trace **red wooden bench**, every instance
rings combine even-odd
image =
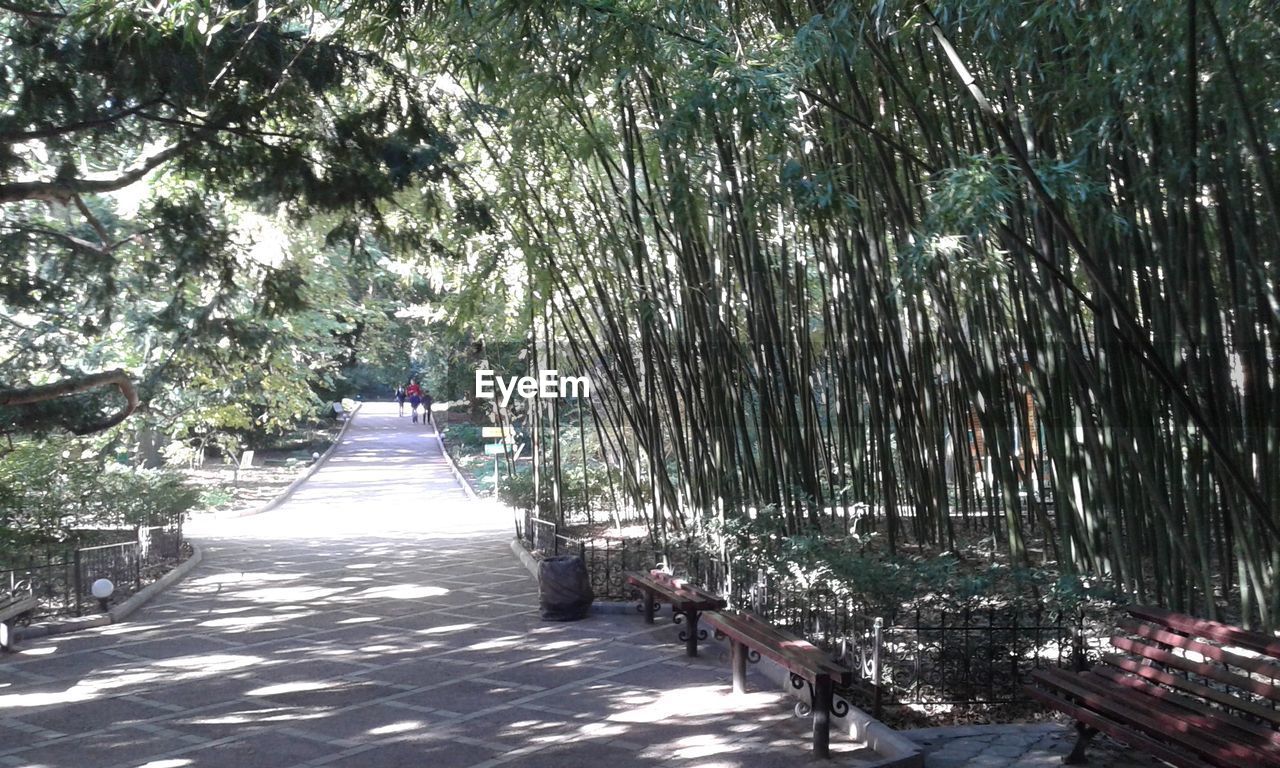
[[[1075,718],[1079,737],[1064,763],[1083,763],[1089,739],[1100,732],[1173,765],[1185,768],[1216,766],[1223,768],[1280,766],[1280,638],[1152,607],[1132,606],[1109,642],[1118,651],[1103,655],[1103,663],[1085,672],[1046,670],[1035,672],[1025,691],[1037,699]]]
[[[699,617],[703,612],[723,608],[727,604],[724,599],[689,584],[667,573],[656,569],[649,572],[630,572],[625,575],[626,582],[641,591],[643,599],[643,610],[646,623],[653,624],[656,605],[662,601],[672,606],[674,621],[678,623],[683,619],[687,621],[687,626],[679,635],[686,643],[687,656],[697,656],[697,645],[699,638]],[[702,629],[701,635],[704,640],[707,634]]]
[[[833,707],[839,716],[848,713],[848,705],[834,697],[834,685],[848,687],[852,682],[852,670],[833,661],[821,650],[807,641],[776,628],[750,612],[719,611],[705,614],[703,619],[715,630],[717,637],[727,637],[730,641],[734,693],[745,693],[746,663],[749,654],[765,655],[790,671],[792,686],[802,688],[807,682],[810,688],[813,723],[812,739],[814,755],[821,758],[829,757],[830,717]]]

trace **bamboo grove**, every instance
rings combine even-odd
[[[752,510],[775,509],[789,534],[818,527],[842,536],[851,519],[874,525],[892,551],[920,542],[951,549],[963,536],[988,535],[1016,562],[1056,561],[1069,571],[1100,576],[1138,599],[1273,626],[1280,615],[1280,444],[1276,367],[1280,312],[1280,213],[1274,152],[1280,141],[1280,61],[1273,55],[1280,9],[1275,2],[1039,3],[969,0],[945,4],[777,2],[475,2],[433,9],[431,27],[451,73],[473,99],[483,155],[496,166],[506,225],[529,269],[530,366],[588,370],[598,386],[589,408],[619,493],[648,510],[655,537],[670,536]],[[539,482],[559,484],[555,404],[545,403]]]

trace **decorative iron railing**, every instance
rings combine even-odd
[[[1021,606],[1015,601],[1005,606],[919,606],[894,623],[869,611],[852,597],[822,586],[810,587],[784,582],[760,572],[734,573],[726,562],[691,543],[658,548],[652,542],[602,537],[575,539],[561,534],[553,522],[528,517],[523,527],[525,546],[544,556],[571,553],[583,556],[597,600],[634,600],[622,576],[627,571],[663,567],[710,591],[726,596],[731,606],[750,609],[774,625],[804,637],[855,669],[855,685],[841,693],[878,716],[884,706],[907,704],[1002,704],[1019,700],[1021,685],[1032,670],[1049,666],[1082,666],[1093,654],[1083,636],[1088,617],[1079,611]]]
[[[41,602],[33,617],[80,616],[95,609],[97,604],[90,593],[93,582],[102,578],[110,579],[114,585],[113,600],[117,601],[131,595],[153,579],[164,568],[180,557],[183,540],[181,524],[138,529],[136,540],[59,552],[46,552],[41,557],[27,556],[22,563],[10,563],[13,567],[0,571],[0,590],[11,590],[21,583]]]

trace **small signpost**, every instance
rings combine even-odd
[[[484,446],[486,455],[494,455],[494,491],[497,495],[499,477],[498,464],[498,457],[506,452],[506,445],[514,444],[514,432],[509,427],[485,426],[482,429],[482,438],[500,438],[501,442],[489,443]]]
[[[243,452],[238,463],[235,466],[233,474],[233,486],[238,485],[238,478],[240,471],[251,467],[255,456],[255,451],[251,449]]]

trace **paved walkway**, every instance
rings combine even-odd
[[[1056,723],[960,726],[906,730],[900,732],[920,744],[926,752],[925,768],[1060,768],[1063,756],[1070,752],[1076,736],[1072,729]],[[1092,741],[1088,754],[1092,768],[1154,768],[1165,763],[1127,750],[1099,735]]]
[[[266,515],[192,526],[207,558],[189,577],[123,624],[27,642],[22,653],[0,659],[0,768],[209,768],[535,766],[787,766],[808,762],[806,723],[788,715],[789,704],[773,691],[728,700],[728,664],[715,657],[686,662],[669,623],[648,629],[637,616],[600,616],[576,623],[546,623],[537,616],[537,585],[509,552],[510,518],[467,500],[450,475],[434,438],[386,405],[367,404],[328,463],[285,504]],[[864,764],[854,745],[839,740],[837,765]]]

